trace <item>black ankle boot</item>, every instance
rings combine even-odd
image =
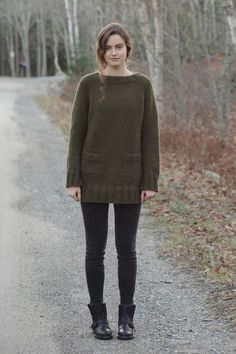
[[[127,340],[132,339],[134,338],[133,334],[134,330],[133,319],[134,314],[136,305],[132,304],[123,304],[119,305],[119,310],[118,329],[118,333],[117,337],[118,339]]]
[[[95,337],[96,338],[104,340],[108,339],[112,339],[112,333],[109,327],[109,324],[107,318],[107,314],[106,305],[105,303],[101,304],[100,303],[96,304],[88,304],[88,307],[92,316],[93,322],[91,326],[92,329]]]

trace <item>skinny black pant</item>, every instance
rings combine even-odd
[[[104,272],[104,260],[108,231],[108,219],[109,203],[101,203],[81,202],[81,206],[84,223],[86,239],[86,248],[85,265],[87,284],[90,297],[90,303],[103,303],[103,292],[105,275]],[[115,243],[117,252],[118,264],[118,282],[120,294],[120,304],[133,304],[133,299],[135,288],[137,268],[136,245],[136,237],[141,207],[141,203],[127,204],[114,204],[115,230]]]

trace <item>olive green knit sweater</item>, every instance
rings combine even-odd
[[[67,176],[66,187],[75,186],[81,186],[81,202],[133,203],[140,203],[141,190],[158,191],[159,163],[159,135],[157,110],[151,81],[148,77],[140,73],[135,73],[129,76],[103,76],[104,84],[101,83],[98,71],[82,76],[77,89],[73,105],[71,126],[67,160]]]

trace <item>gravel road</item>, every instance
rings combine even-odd
[[[0,206],[1,217],[0,222],[0,354],[127,354],[132,353],[143,354],[152,353],[163,354],[236,353],[236,336],[223,320],[216,317],[207,304],[208,290],[190,274],[183,273],[158,255],[158,249],[166,232],[153,226],[153,218],[144,204],[142,208],[137,238],[138,262],[138,272],[135,302],[137,306],[135,318],[136,338],[132,341],[119,341],[115,338],[109,341],[100,341],[93,338],[90,327],[91,319],[87,308],[88,298],[84,269],[84,255],[85,249],[84,230],[80,205],[67,196],[65,189],[66,143],[60,131],[51,124],[46,115],[34,102],[33,96],[37,94],[47,94],[57,79],[20,79],[0,78],[0,193],[1,197]],[[114,217],[113,204],[109,204],[109,234],[105,264],[106,268],[105,295],[111,328],[116,336],[117,326],[118,289],[117,282],[117,262],[114,241]]]

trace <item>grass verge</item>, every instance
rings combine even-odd
[[[180,162],[176,163],[174,158],[166,156],[162,164],[162,171],[160,181],[160,191],[154,201],[150,205],[152,214],[156,216],[157,224],[161,225],[168,229],[168,237],[163,244],[161,251],[163,255],[168,256],[170,260],[179,266],[201,272],[207,283],[214,284],[214,290],[212,293],[212,299],[219,305],[220,313],[227,317],[233,325],[236,325],[236,291],[235,287],[236,281],[236,236],[236,191],[232,191],[226,195],[226,189],[217,182],[199,172],[190,171]]]

